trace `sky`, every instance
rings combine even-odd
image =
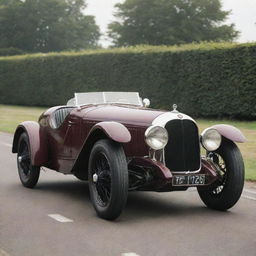
[[[236,25],[236,29],[241,32],[240,36],[237,41],[240,42],[251,42],[256,41],[256,0],[222,0],[224,10],[230,10],[232,11],[226,23],[233,23]],[[88,6],[87,11],[86,9],[86,14],[94,15],[97,23],[100,27],[102,32],[105,33],[107,30],[107,25],[114,20],[113,14],[114,10],[114,5],[117,3],[123,2],[123,0],[87,0]],[[103,36],[101,40],[101,44],[106,48],[110,43],[107,38]]]

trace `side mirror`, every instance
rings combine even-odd
[[[143,106],[145,107],[149,107],[150,105],[150,100],[148,98],[144,98],[146,99],[143,99]]]

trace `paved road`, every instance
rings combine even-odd
[[[25,256],[64,256],[97,255],[101,256],[134,255],[146,256],[157,255],[161,256],[178,255],[195,255],[256,256],[256,194],[252,183],[245,192],[244,196],[234,208],[227,212],[212,211],[203,206],[195,190],[184,192],[161,193],[141,192],[130,193],[127,206],[122,215],[116,222],[110,222],[97,218],[89,200],[88,185],[71,177],[50,171],[42,172],[38,185],[34,190],[28,189],[21,186],[17,175],[15,155],[10,154],[12,138],[10,135],[0,133],[0,170],[1,174],[0,183],[0,256]],[[48,215],[58,213],[57,220]]]

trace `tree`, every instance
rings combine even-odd
[[[98,26],[95,23],[94,16],[87,16],[83,14],[83,10],[86,8],[86,4],[84,0],[0,0],[0,48],[14,47],[30,52],[41,52],[58,51],[70,49],[83,49],[96,47],[100,35]]]
[[[116,11],[115,16],[117,20],[109,25],[109,36],[113,39],[113,43],[117,46],[125,46],[142,44],[159,45],[167,45],[187,43],[203,41],[232,41],[240,34],[234,29],[234,24],[228,25],[223,24],[230,13],[229,11],[223,11],[220,0],[127,0],[123,3],[115,4]]]

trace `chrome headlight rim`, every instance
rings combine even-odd
[[[201,143],[204,148],[208,151],[210,152],[215,151],[220,147],[222,141],[222,137],[221,135],[216,129],[212,128],[206,128],[201,134]]]
[[[167,130],[164,127],[156,125],[155,125],[148,127],[146,131],[145,132],[145,141],[146,143],[151,149],[156,150],[160,150],[164,148],[167,145],[169,137],[168,134]]]

